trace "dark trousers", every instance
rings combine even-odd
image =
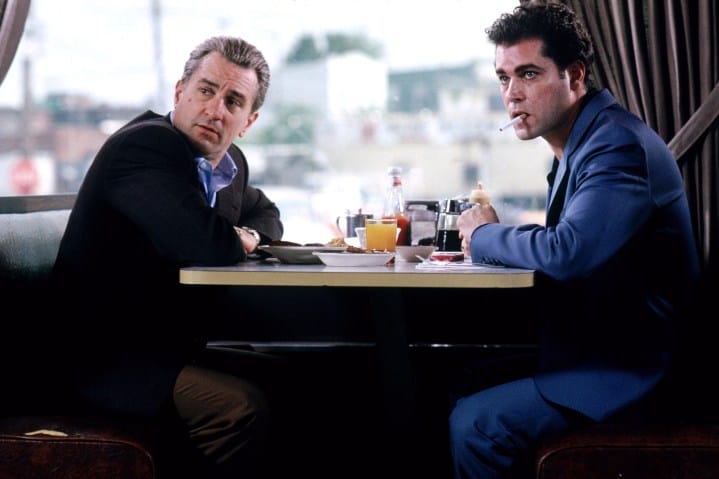
[[[274,476],[270,453],[273,430],[273,408],[267,392],[260,384],[272,383],[280,368],[274,367],[280,360],[273,356],[255,352],[232,349],[208,348],[198,360],[182,369],[175,383],[171,404],[166,405],[158,420],[159,472],[161,479],[170,479],[186,477],[219,478],[268,478]]]

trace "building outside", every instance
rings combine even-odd
[[[306,62],[288,64],[273,75],[273,82],[257,126],[239,143],[247,152],[253,183],[305,189],[317,217],[333,218],[350,210],[378,211],[386,185],[386,170],[390,165],[403,167],[406,199],[443,199],[468,193],[479,180],[490,191],[499,209],[520,205],[536,212],[544,210],[545,178],[552,155],[542,140],[522,142],[510,131],[499,132],[497,127],[507,119],[494,78],[481,76],[482,66],[474,62],[441,68],[391,72],[382,61],[354,52]],[[81,95],[54,95],[33,106],[31,113],[7,109],[0,112],[0,195],[39,194],[76,191],[89,164],[104,140],[118,127],[146,108],[100,105]],[[284,129],[294,134],[289,141],[266,141],[267,135]],[[31,150],[29,157],[22,152]]]

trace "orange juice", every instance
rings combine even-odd
[[[409,217],[400,214],[396,216],[383,216],[383,218],[396,218],[397,222],[397,226],[400,230],[396,240],[396,245],[410,245],[409,226]]]
[[[378,218],[372,219],[368,218],[365,223],[366,233],[366,249],[371,250],[389,251],[393,253],[396,249],[397,223],[396,218]]]

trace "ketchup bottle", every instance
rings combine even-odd
[[[383,218],[396,218],[398,226],[400,230],[396,245],[410,245],[410,235],[409,231],[410,225],[409,219],[405,212],[405,204],[403,195],[402,180],[402,171],[400,167],[389,167],[387,174],[389,179],[389,183],[384,203],[383,214]]]

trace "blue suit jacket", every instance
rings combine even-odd
[[[621,107],[607,90],[602,90],[588,98],[572,129],[562,159],[556,160],[549,181],[546,226],[487,224],[475,229],[471,239],[471,254],[474,261],[498,261],[508,265],[536,270],[542,301],[538,306],[541,355],[541,368],[535,379],[540,392],[547,400],[580,412],[596,420],[602,420],[650,393],[666,373],[674,347],[672,342],[683,303],[692,290],[699,273],[699,264],[683,182],[676,162],[663,140],[641,120]]]

